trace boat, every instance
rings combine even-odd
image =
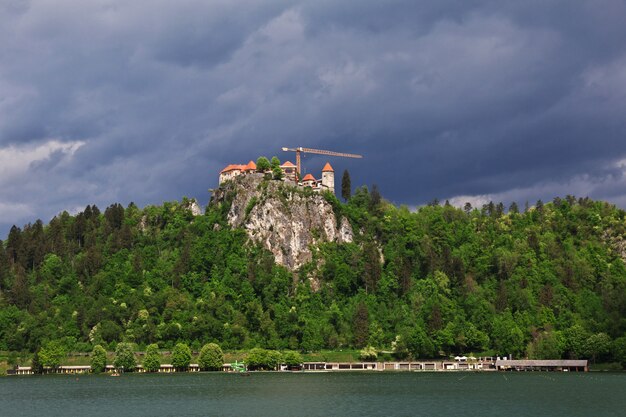
[[[235,363],[231,365],[231,369],[235,372],[239,373],[242,376],[248,376],[250,375],[244,362],[238,363],[236,360]]]

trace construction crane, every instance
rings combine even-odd
[[[322,155],[341,157],[354,158],[363,158],[363,156],[357,154],[343,153],[325,150],[314,149],[301,147],[294,148],[282,147],[282,150],[288,152],[296,152],[296,164],[297,172],[300,177],[301,173],[301,153],[321,154]]]

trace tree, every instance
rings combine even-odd
[[[538,334],[536,338],[529,345],[527,352],[529,357],[533,359],[557,359],[561,358],[565,345],[563,338],[561,337],[559,333],[552,331],[545,331]]]
[[[53,368],[57,368],[61,364],[62,360],[66,357],[67,353],[63,345],[60,341],[56,340],[47,343],[43,346],[39,352],[39,358],[41,365]]]
[[[203,346],[200,352],[198,360],[199,365],[201,369],[206,370],[213,371],[217,371],[221,370],[224,362],[224,355],[220,346],[214,343],[208,343]]]
[[[590,336],[586,341],[583,348],[586,356],[590,358],[594,364],[598,358],[603,358],[610,350],[612,341],[610,337],[605,333],[598,333]]]
[[[184,343],[177,343],[174,348],[172,352],[172,365],[176,368],[186,369],[189,365],[191,361],[191,351],[188,345]]]
[[[262,156],[258,158],[256,163],[257,167],[257,172],[261,172],[262,173],[270,170],[271,166],[270,162],[267,158]]]
[[[623,368],[626,368],[626,336],[621,336],[623,337],[618,338],[613,341],[612,352],[613,358],[621,364]]]
[[[537,201],[535,207],[538,212],[542,212],[544,207],[544,204],[542,200],[540,199],[538,200]]]
[[[416,326],[406,337],[406,346],[411,355],[414,359],[421,358],[431,358],[434,353],[434,347],[433,343],[426,333],[424,329],[420,326]]]
[[[371,346],[366,346],[365,348],[361,349],[361,350],[359,354],[359,358],[363,361],[376,361],[377,357],[377,352],[375,348]]]
[[[293,351],[288,351],[283,353],[283,361],[288,368],[290,369],[301,366],[303,360],[301,354],[297,352]]]
[[[283,357],[281,353],[279,351],[273,350],[268,350],[268,364],[272,370],[278,370],[280,366],[283,361]]]
[[[283,170],[279,167],[281,166],[277,166],[272,168],[272,173],[274,181],[275,180],[280,180],[282,179],[284,175]]]
[[[160,369],[161,363],[161,356],[158,344],[151,344],[147,346],[146,353],[143,363],[143,367],[146,372],[156,372]]]
[[[276,156],[272,156],[270,164],[273,171],[276,168],[280,168],[280,161]]]
[[[277,351],[271,350],[267,350],[260,348],[253,348],[248,354],[246,358],[246,362],[249,368],[255,370],[276,370],[282,361],[282,355]]]
[[[118,343],[115,353],[114,365],[116,368],[120,368],[127,372],[133,372],[136,367],[136,362],[133,345],[130,343]]]
[[[363,302],[359,302],[356,307],[353,320],[354,346],[358,348],[364,347],[368,339],[369,333],[369,314],[367,305]]]
[[[380,261],[380,254],[376,245],[373,241],[365,243],[363,250],[364,264],[363,282],[364,281],[366,292],[372,292],[376,291],[377,286],[382,274],[382,271]]]
[[[514,214],[515,214],[519,213],[519,209],[517,204],[514,200],[509,207],[509,213]]]
[[[381,203],[382,199],[381,195],[376,184],[372,184],[372,189],[370,194],[370,198],[369,207],[370,211],[373,211],[377,209]]]
[[[567,329],[563,332],[564,342],[564,348],[566,356],[571,359],[577,359],[585,356],[585,343],[590,335],[581,325],[576,324]]]
[[[343,199],[347,202],[350,199],[351,195],[351,180],[350,175],[347,169],[346,168],[343,173],[341,185],[341,195]]]
[[[103,372],[106,368],[107,360],[107,353],[105,349],[100,345],[96,345],[93,349],[91,355],[91,369],[93,373],[99,373]]]
[[[392,343],[392,351],[395,358],[400,360],[405,359],[409,356],[409,353],[406,341],[406,338],[401,335],[397,335]]]
[[[492,335],[493,345],[497,350],[497,355],[503,355],[512,354],[516,356],[520,355],[524,350],[524,334],[516,323],[511,314],[507,309],[504,313],[493,318],[493,326]]]
[[[39,354],[40,350],[41,349],[37,349],[34,353],[34,354],[31,361],[31,369],[34,374],[41,374],[43,371],[43,366],[41,362]]]

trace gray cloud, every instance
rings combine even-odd
[[[282,1],[100,1],[94,2],[5,0],[0,7],[0,161],[15,161],[0,173],[0,237],[11,227],[95,203],[103,208],[114,202],[152,204],[186,195],[208,201],[207,189],[216,186],[218,171],[228,163],[244,162],[262,155],[293,158],[280,152],[281,146],[306,146],[365,154],[365,160],[330,160],[338,172],[349,169],[355,185],[377,183],[385,196],[394,202],[415,206],[433,199],[549,200],[556,195],[581,193],[626,206],[622,159],[626,158],[626,69],[625,4],[618,0],[584,1],[390,1],[324,1],[295,3]],[[326,160],[309,154],[304,161],[306,169],[316,173]]]

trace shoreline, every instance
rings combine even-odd
[[[277,372],[310,373],[375,372],[589,372],[588,360],[498,360],[491,361],[474,361],[470,362],[446,361],[422,361],[378,362],[304,362],[299,366],[290,368],[282,364],[278,369],[263,371],[252,370],[248,372]],[[42,375],[69,375],[92,374],[90,365],[76,365],[72,366],[62,365],[55,368],[44,368]],[[191,373],[206,372],[201,370],[198,364],[192,364],[184,368],[176,368],[170,364],[162,364],[157,372],[146,372],[142,365],[138,365],[131,373],[160,373],[164,374],[173,373]],[[28,375],[35,375],[31,367],[24,367],[18,366],[13,369],[7,369],[7,376]],[[232,367],[231,363],[225,363],[220,371],[205,371],[208,372],[240,373]],[[107,365],[103,374],[113,376],[119,372],[111,365]]]

